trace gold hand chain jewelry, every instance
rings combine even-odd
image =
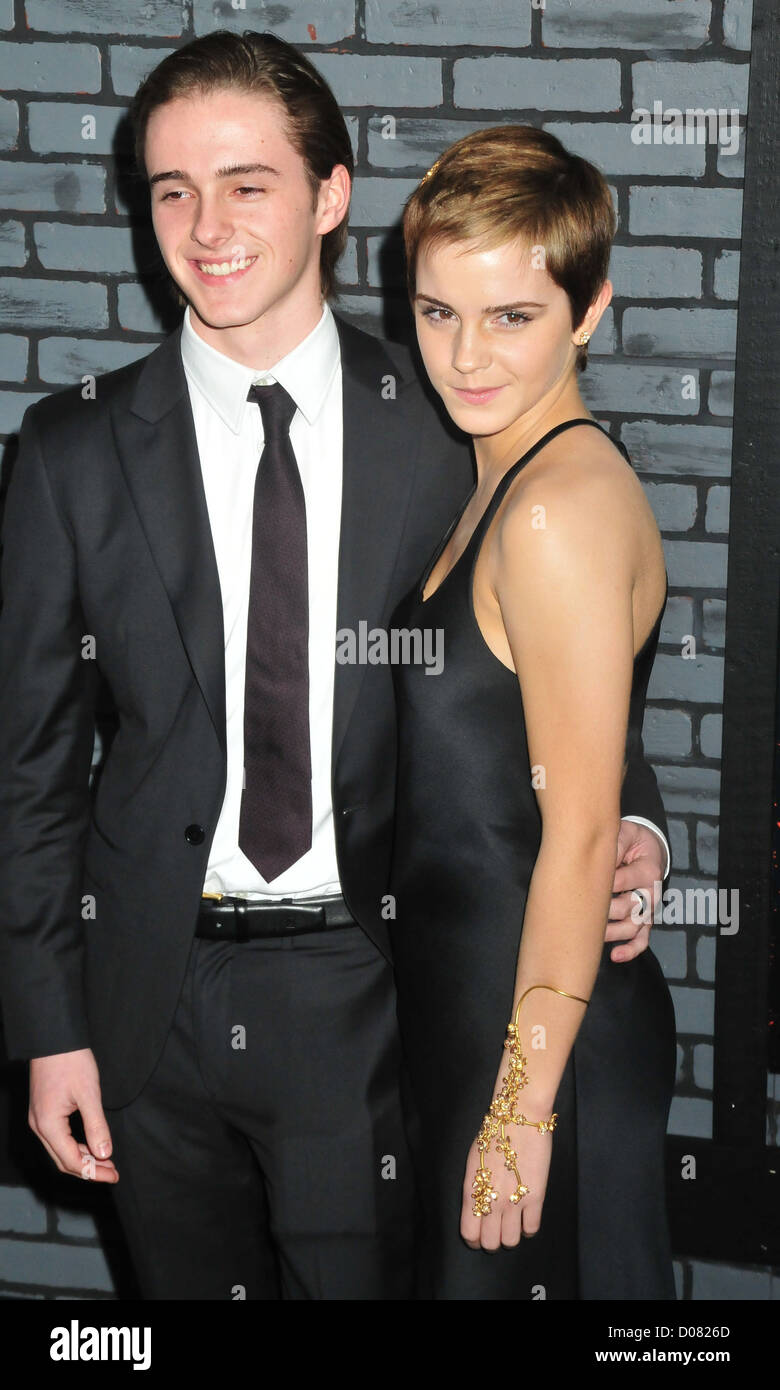
[[[506,1134],[506,1125],[511,1123],[535,1127],[541,1135],[555,1130],[558,1117],[555,1112],[546,1120],[536,1121],[530,1120],[516,1109],[518,1093],[528,1082],[526,1057],[523,1053],[518,1030],[519,1011],[525,996],[534,989],[543,988],[587,1005],[589,1001],[550,986],[536,985],[526,990],[518,1002],[514,1021],[508,1025],[504,1048],[509,1052],[509,1065],[501,1087],[484,1119],[477,1137],[477,1146],[480,1152],[480,1162],[472,1185],[473,1214],[481,1217],[489,1214],[498,1195],[492,1185],[492,1171],[485,1166],[485,1156],[494,1140],[496,1151],[504,1155],[504,1166],[513,1173],[516,1180],[516,1191],[510,1195],[510,1203],[517,1204],[531,1191],[522,1181],[517,1166],[517,1154]]]

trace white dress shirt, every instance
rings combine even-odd
[[[220,583],[224,623],[227,745],[227,784],[207,867],[203,891],[262,898],[305,897],[340,894],[331,795],[331,769],[339,546],[341,511],[343,418],[340,346],[336,324],[327,304],[317,325],[297,347],[266,371],[244,366],[206,343],[192,328],[189,308],[185,311],[181,341],[182,359],[188,385]],[[301,476],[306,506],[309,591],[309,706],[312,767],[312,846],[307,852],[269,884],[241,850],[238,841],[243,775],[245,675],[255,479],[264,440],[262,417],[257,404],[246,399],[251,384],[279,381],[298,406],[290,427],[290,438]]]

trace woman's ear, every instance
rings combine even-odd
[[[606,280],[589,307],[581,323],[573,330],[572,341],[576,347],[586,346],[596,327],[612,298],[613,288],[611,281]]]

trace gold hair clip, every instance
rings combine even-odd
[[[420,182],[421,185],[427,181],[433,174],[441,162],[441,157],[434,162],[434,163],[423,176]]]

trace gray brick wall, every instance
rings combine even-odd
[[[129,98],[146,72],[173,47],[216,27],[269,29],[306,49],[346,108],[357,161],[349,246],[342,268],[342,311],[375,332],[403,322],[404,296],[395,228],[405,198],[445,145],[478,126],[521,120],[542,125],[601,166],[610,182],[620,225],[611,267],[616,299],[594,338],[583,389],[590,408],[627,444],[664,536],[671,590],[644,730],[670,817],[675,889],[714,886],[716,870],[732,400],[742,198],[742,151],[729,155],[714,142],[636,143],[631,113],[642,106],[738,108],[744,125],[750,48],[751,0],[501,0],[441,0],[435,5],[367,0],[290,0],[282,7],[251,0],[238,9],[227,0],[160,0],[132,6],[122,0],[0,0],[0,434],[12,434],[28,404],[50,390],[147,353],[164,328],[138,277],[139,261],[155,263],[142,211],[122,173],[127,150],[120,123]],[[0,1189],[0,1261],[9,1288],[35,1296],[111,1296],[112,1282],[88,1213],[77,1218],[37,1202],[24,1188]],[[711,1135],[715,927],[690,923],[655,927],[655,947],[674,994],[679,1030],[678,1086],[669,1129],[692,1138]],[[677,1268],[678,1290],[686,1298],[771,1297],[768,1272],[682,1261]]]
[[[43,1200],[25,1186],[0,1186],[0,1297],[116,1299],[117,1286],[112,1266],[113,1246],[119,1243],[119,1233],[108,1207],[108,1193],[90,1189],[86,1207],[59,1206]],[[113,1230],[109,1239],[99,1232],[96,1216],[105,1229],[106,1215]],[[74,1200],[87,1198],[86,1187],[84,1193],[79,1189]]]

